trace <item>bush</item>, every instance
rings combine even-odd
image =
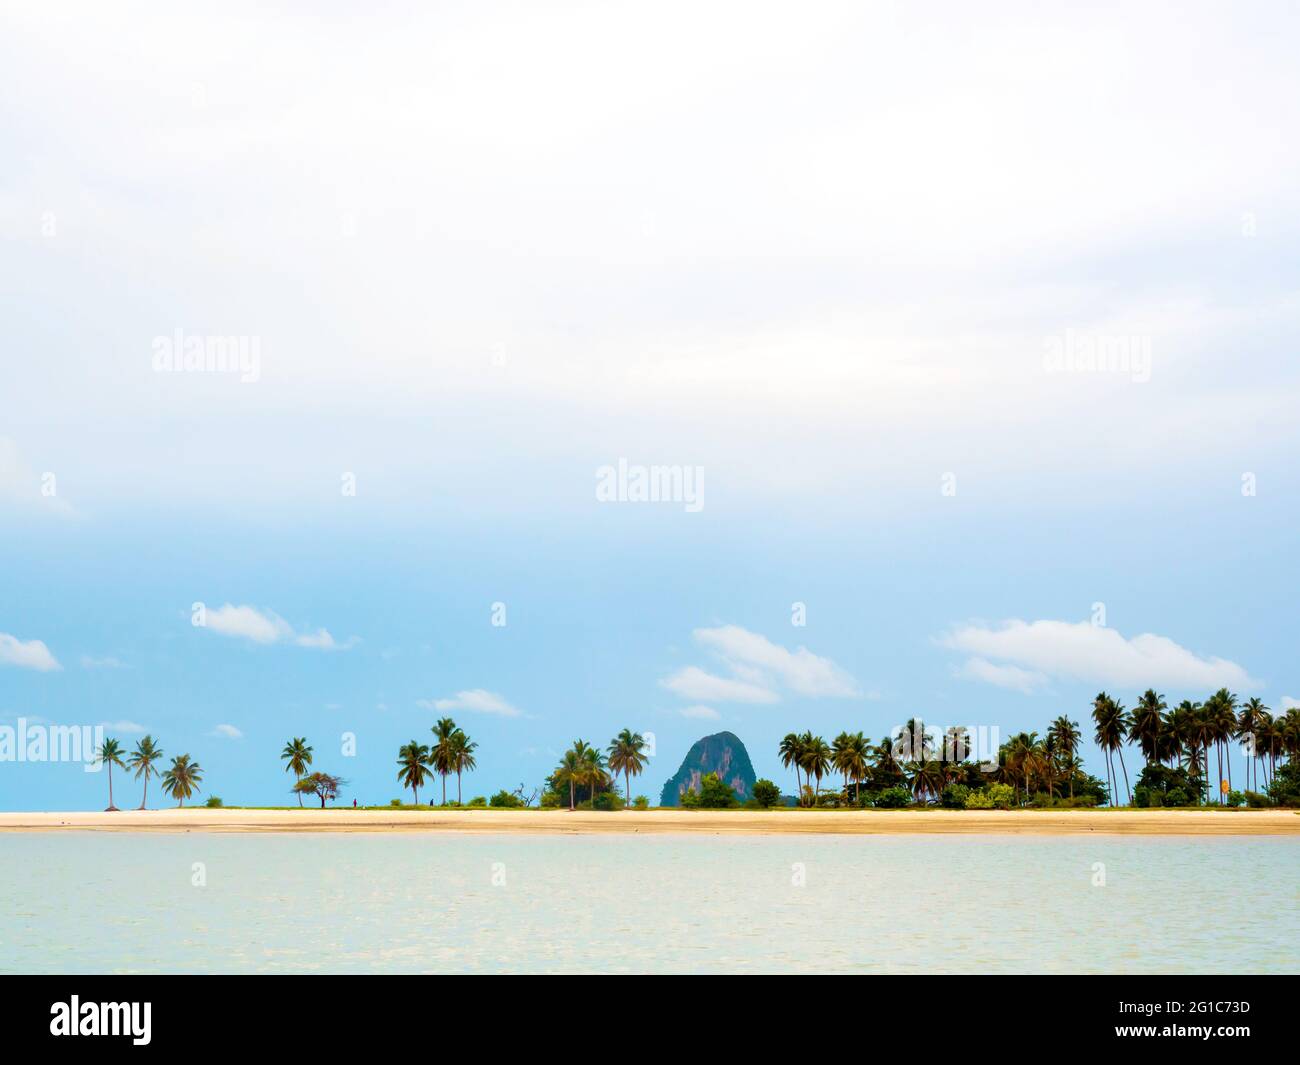
[[[637,795],[634,800],[633,804],[636,810],[645,810],[649,808],[649,801],[647,796],[643,795]]]
[[[971,793],[971,789],[965,785],[959,784],[950,784],[943,789],[939,800],[940,806],[946,809],[964,809],[968,798]]]
[[[775,783],[765,778],[756,781],[751,790],[752,799],[759,808],[769,808],[777,805],[781,799],[780,789]]]
[[[1154,808],[1189,804],[1189,796],[1194,795],[1197,790],[1186,769],[1181,767],[1173,768],[1154,762],[1144,767],[1133,788],[1133,806],[1138,807],[1149,807]],[[1171,799],[1171,793],[1179,793]]]
[[[1300,805],[1300,759],[1293,757],[1277,767],[1275,774],[1267,789],[1268,796],[1276,805],[1292,807]]]
[[[896,785],[885,789],[876,794],[874,804],[875,808],[891,809],[908,807],[912,801],[912,794],[904,787]]]
[[[219,797],[215,796],[211,796],[206,799],[205,806],[208,808],[223,808],[223,800]]]
[[[1241,807],[1245,805],[1246,799],[1243,793],[1235,789],[1228,792],[1226,799],[1226,805],[1230,807]]]
[[[610,791],[597,793],[592,801],[588,804],[591,809],[599,811],[615,811],[622,810],[624,806],[624,801],[617,793]]]
[[[709,773],[702,777],[696,804],[697,808],[710,809],[734,808],[739,806],[739,800],[732,788],[718,777],[716,773]],[[683,801],[690,792],[683,793]]]
[[[540,802],[541,808],[548,809],[555,809],[568,804],[563,802],[560,795],[553,791],[547,791],[542,794]]]
[[[832,809],[839,808],[843,803],[842,797],[839,793],[831,792],[824,792],[817,797],[817,806],[823,808],[828,808]]]
[[[482,796],[475,796],[467,805],[471,808],[487,808],[487,799]]]
[[[1245,795],[1246,805],[1251,808],[1266,808],[1275,805],[1268,796],[1254,791],[1246,790]]]
[[[1165,793],[1163,800],[1164,805],[1170,807],[1182,807],[1196,805],[1189,797],[1185,790],[1176,786]]]
[[[492,795],[487,804],[494,808],[522,808],[524,805],[523,800],[515,794],[503,789]]]
[[[965,801],[965,808],[972,810],[993,809],[994,803],[985,790],[981,790],[970,792]]]
[[[966,804],[966,809],[1009,809],[1014,800],[1014,790],[1010,785],[994,782],[979,791],[973,792],[969,795]]]

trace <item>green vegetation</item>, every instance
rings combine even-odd
[[[184,800],[191,797],[196,790],[200,790],[199,785],[202,778],[202,770],[197,762],[191,762],[189,753],[174,757],[171,766],[162,775],[161,780],[164,793],[178,799],[178,807],[183,807]]]
[[[131,755],[125,767],[130,770],[134,770],[136,779],[143,777],[142,801],[139,809],[145,809],[147,800],[147,787],[150,776],[158,774],[153,764],[163,757],[163,751],[155,743],[151,735],[147,735],[138,742],[135,750]]]
[[[286,761],[285,772],[294,772],[296,781],[301,780],[307,769],[311,765],[313,748],[307,744],[305,738],[292,738],[290,742],[286,744],[280,757]],[[300,806],[302,805],[302,792],[298,791]]]
[[[781,795],[779,787],[773,782],[763,777],[753,784],[751,801],[755,808],[771,808],[781,803]]]
[[[319,798],[321,809],[325,807],[326,801],[332,801],[336,799],[339,792],[346,782],[342,778],[321,772],[316,772],[300,779],[295,785],[293,790],[300,795],[307,794],[313,794]]]
[[[205,807],[212,809],[221,808],[224,806],[223,801],[220,797],[214,796],[210,796],[205,802]]]
[[[719,778],[716,773],[707,773],[701,778],[699,792],[689,788],[681,794],[681,806],[687,809],[723,809],[740,807],[739,798],[731,787]]]
[[[126,768],[123,758],[124,750],[116,739],[106,737],[97,753],[97,758],[108,768],[109,805],[105,812],[117,812],[113,799],[112,780],[112,768],[115,764],[120,768]]]

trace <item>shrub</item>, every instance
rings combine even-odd
[[[634,800],[633,804],[636,810],[645,810],[649,808],[649,801],[647,796],[643,795],[637,795]]]
[[[1274,776],[1267,789],[1268,796],[1275,804],[1289,807],[1300,806],[1300,759],[1293,758],[1282,764],[1278,765]]]
[[[966,809],[1009,809],[1014,800],[1014,790],[1010,785],[994,782],[979,791],[973,792],[967,798]]]
[[[399,808],[403,805],[403,800],[396,798],[390,800],[390,807]]]
[[[780,802],[781,796],[779,787],[773,782],[765,778],[756,781],[751,790],[752,799],[759,808],[769,808],[775,806]]]
[[[942,790],[939,801],[941,807],[948,809],[964,809],[968,798],[971,793],[971,788],[961,784],[950,784]]]
[[[1170,807],[1182,807],[1191,805],[1195,805],[1186,792],[1182,788],[1176,787],[1166,792],[1163,799],[1164,805]]]
[[[551,809],[558,808],[566,804],[562,802],[560,795],[552,791],[546,791],[541,797],[540,806],[545,809]]]
[[[1244,793],[1247,806],[1251,808],[1266,808],[1274,805],[1271,799],[1267,795],[1248,790]]]
[[[1228,792],[1226,799],[1226,804],[1230,807],[1240,807],[1245,805],[1246,799],[1243,793],[1235,789]]]
[[[912,794],[904,787],[896,785],[885,789],[875,795],[874,807],[889,809],[908,807],[912,801]]]
[[[702,777],[696,804],[698,808],[711,809],[733,808],[739,806],[739,801],[735,793],[730,786],[720,779],[716,773],[709,773]],[[683,794],[684,801],[687,794]]]
[[[597,793],[589,805],[591,809],[599,811],[617,811],[623,809],[624,801],[617,793],[610,791]]]
[[[476,796],[470,800],[470,801],[467,805],[472,808],[487,808],[487,799],[482,796]]]
[[[523,800],[513,793],[503,789],[492,795],[487,804],[494,808],[522,808],[524,805]]]
[[[994,805],[993,801],[985,790],[971,791],[966,798],[965,805],[965,809],[992,809]]]
[[[208,808],[223,808],[223,802],[221,798],[217,796],[211,796],[206,799],[205,806]]]

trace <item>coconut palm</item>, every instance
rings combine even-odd
[[[820,785],[822,777],[830,770],[832,762],[830,748],[822,736],[812,737],[809,733],[805,733],[803,738],[805,745],[805,749],[802,762],[805,773],[810,779],[815,779],[816,787],[813,800],[814,804],[820,792]]]
[[[1252,697],[1243,704],[1237,720],[1238,735],[1247,759],[1246,768],[1247,777],[1246,784],[1248,789],[1258,791],[1259,730],[1263,722],[1263,716],[1270,709],[1257,697]],[[1251,773],[1252,758],[1256,769],[1253,789]]]
[[[142,740],[138,741],[136,748],[128,760],[126,768],[133,771],[137,779],[143,778],[143,786],[142,801],[139,809],[145,809],[147,800],[147,786],[149,777],[158,773],[153,764],[163,757],[163,751],[155,743],[151,735],[146,735]]]
[[[124,750],[116,739],[106,737],[97,753],[98,760],[108,768],[108,783],[110,798],[110,804],[105,812],[118,812],[114,804],[112,784],[112,768],[115,764],[120,768],[126,768],[123,758]]]
[[[1021,732],[1010,739],[1006,746],[1006,761],[1008,773],[1013,779],[1018,796],[1021,782],[1023,782],[1026,802],[1032,793],[1032,777],[1039,772],[1043,756],[1036,732],[1027,733]]]
[[[580,758],[581,770],[579,783],[587,785],[590,792],[590,800],[594,810],[597,791],[608,784],[609,778],[605,770],[605,763],[603,755],[597,748],[584,744],[577,751]]]
[[[970,754],[971,748],[969,730],[966,726],[951,726],[945,730],[943,744],[942,761],[959,764],[965,762]]]
[[[286,744],[280,757],[287,762],[285,771],[294,773],[296,780],[301,780],[307,769],[312,763],[312,756],[313,748],[307,744],[305,738],[292,738],[290,742]],[[302,792],[298,791],[300,807],[302,806]]]
[[[911,789],[915,798],[919,801],[925,802],[931,797],[936,797],[941,793],[943,785],[943,764],[934,758],[925,758],[924,760],[909,762],[905,769],[911,779]]]
[[[432,729],[436,742],[430,747],[430,760],[432,767],[442,779],[442,805],[446,806],[446,777],[455,771],[455,734],[458,728],[452,718],[443,718],[438,721]]]
[[[641,735],[625,728],[613,739],[608,749],[608,768],[616,774],[621,773],[625,776],[625,806],[631,808],[630,783],[630,775],[640,775],[644,768],[647,760],[644,753],[645,741]]]
[[[430,750],[428,746],[420,744],[414,739],[400,748],[397,762],[399,769],[397,777],[404,787],[409,786],[413,791],[414,805],[418,806],[418,788],[424,784],[431,770],[430,763]]]
[[[856,804],[860,799],[860,783],[867,776],[870,753],[870,743],[861,731],[853,734],[842,733],[836,738],[833,748],[834,767],[845,774],[846,794],[849,780],[854,783],[855,792],[854,799]]]
[[[1117,781],[1113,772],[1113,754],[1118,753],[1128,793],[1129,785],[1122,749],[1128,730],[1128,717],[1122,703],[1102,692],[1095,698],[1093,706],[1093,717],[1096,728],[1095,739],[1107,756],[1108,773],[1112,789],[1110,794],[1114,797]]]
[[[459,727],[451,736],[451,760],[452,766],[457,776],[457,804],[462,802],[461,787],[461,777],[463,772],[471,771],[476,768],[476,762],[473,753],[477,748],[477,743],[470,741],[467,735]]]
[[[1205,704],[1218,757],[1219,799],[1223,803],[1223,784],[1225,758],[1227,763],[1227,778],[1228,790],[1231,790],[1231,772],[1230,743],[1237,733],[1236,697],[1225,688],[1221,688],[1210,697]]]
[[[1160,761],[1161,741],[1164,724],[1164,716],[1167,706],[1164,696],[1149,688],[1140,698],[1134,708],[1129,727],[1128,740],[1138,744],[1148,765]]]
[[[583,759],[576,748],[584,745],[582,740],[577,740],[574,748],[566,751],[553,775],[553,780],[558,784],[567,784],[569,788],[570,804],[569,808],[571,813],[575,808],[575,790],[585,771]]]
[[[1061,760],[1063,766],[1074,761],[1081,738],[1078,723],[1072,721],[1065,715],[1061,715],[1051,723],[1046,735],[1052,746],[1053,754]],[[1074,799],[1074,772],[1070,771],[1068,775],[1070,799]]]
[[[1280,735],[1276,721],[1272,714],[1266,708],[1260,712],[1260,718],[1257,728],[1258,741],[1256,746],[1257,756],[1266,759],[1265,767],[1265,789],[1269,785],[1276,767],[1276,757],[1280,750]]]
[[[800,774],[804,752],[802,740],[800,736],[792,732],[786,735],[782,740],[779,747],[779,754],[782,765],[787,768],[793,767],[796,773],[796,793],[800,798],[801,804],[803,800],[802,780]]]
[[[202,771],[198,762],[191,762],[189,753],[174,757],[171,766],[162,775],[161,779],[163,792],[178,799],[178,808],[183,806],[184,800],[191,797],[195,791],[201,790],[198,786],[202,779]]]

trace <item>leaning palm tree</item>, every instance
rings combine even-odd
[[[1275,717],[1266,709],[1260,712],[1260,718],[1257,728],[1258,741],[1256,750],[1259,758],[1268,760],[1264,763],[1265,774],[1265,789],[1269,786],[1276,767],[1276,757],[1280,750],[1280,736]]]
[[[793,732],[787,734],[782,740],[779,747],[779,755],[783,766],[787,768],[793,767],[796,773],[796,792],[802,804],[803,786],[800,774],[804,752],[803,742],[800,736]]]
[[[313,748],[307,744],[305,738],[292,738],[290,742],[286,744],[280,757],[286,761],[285,771],[294,773],[296,780],[301,780],[306,773],[307,768],[312,764],[312,756]],[[302,792],[298,791],[300,807],[302,806]]]
[[[607,765],[615,774],[622,773],[625,778],[625,807],[631,808],[630,783],[630,775],[640,775],[646,765],[645,742],[641,735],[625,728],[614,739],[609,746]]]
[[[1053,752],[1060,760],[1063,766],[1075,758],[1081,738],[1078,723],[1072,721],[1065,715],[1061,715],[1051,723],[1047,733],[1047,738],[1051,743]],[[1068,777],[1070,798],[1074,799],[1074,773],[1070,772]]]
[[[1042,756],[1037,734],[1021,732],[1010,739],[1006,746],[1006,761],[1008,773],[1012,778],[1018,797],[1021,781],[1024,786],[1025,801],[1028,801],[1032,792],[1032,778],[1039,772]]]
[[[400,748],[398,762],[399,770],[397,777],[404,787],[409,786],[413,789],[414,805],[418,806],[418,787],[423,786],[430,771],[430,751],[428,747],[418,743],[415,739]]]
[[[589,789],[589,798],[594,810],[597,791],[609,784],[609,778],[605,768],[605,763],[603,755],[597,748],[583,744],[579,752],[581,767],[579,783],[585,784]]]
[[[126,768],[123,758],[124,750],[115,738],[105,738],[97,753],[97,757],[101,764],[106,765],[108,769],[108,783],[110,799],[110,804],[105,812],[118,812],[114,804],[112,785],[112,768],[115,764],[120,768]]]
[[[191,762],[189,753],[174,757],[171,766],[161,776],[162,790],[167,794],[178,799],[178,808],[183,807],[184,800],[191,797],[196,790],[200,790],[199,785],[202,779],[202,771],[198,762]]]
[[[467,735],[458,728],[452,736],[451,749],[452,766],[457,776],[457,804],[462,802],[461,787],[461,777],[463,772],[471,771],[477,766],[473,753],[477,748],[477,743],[470,741]]]
[[[432,767],[442,778],[442,805],[446,806],[446,778],[454,771],[455,734],[458,728],[452,718],[442,718],[432,728],[436,742],[430,747],[430,759]]]
[[[145,809],[147,800],[147,786],[149,777],[158,773],[153,764],[163,757],[163,751],[155,743],[151,735],[146,735],[142,740],[138,741],[136,748],[128,760],[126,768],[133,771],[137,779],[143,778],[143,786],[142,801],[139,809]]]
[[[1249,790],[1258,791],[1258,764],[1260,741],[1259,730],[1263,722],[1263,716],[1270,710],[1259,697],[1252,697],[1243,704],[1237,720],[1238,734],[1247,759],[1246,768],[1247,777],[1246,786]],[[1252,758],[1256,769],[1253,789],[1251,773]]]

